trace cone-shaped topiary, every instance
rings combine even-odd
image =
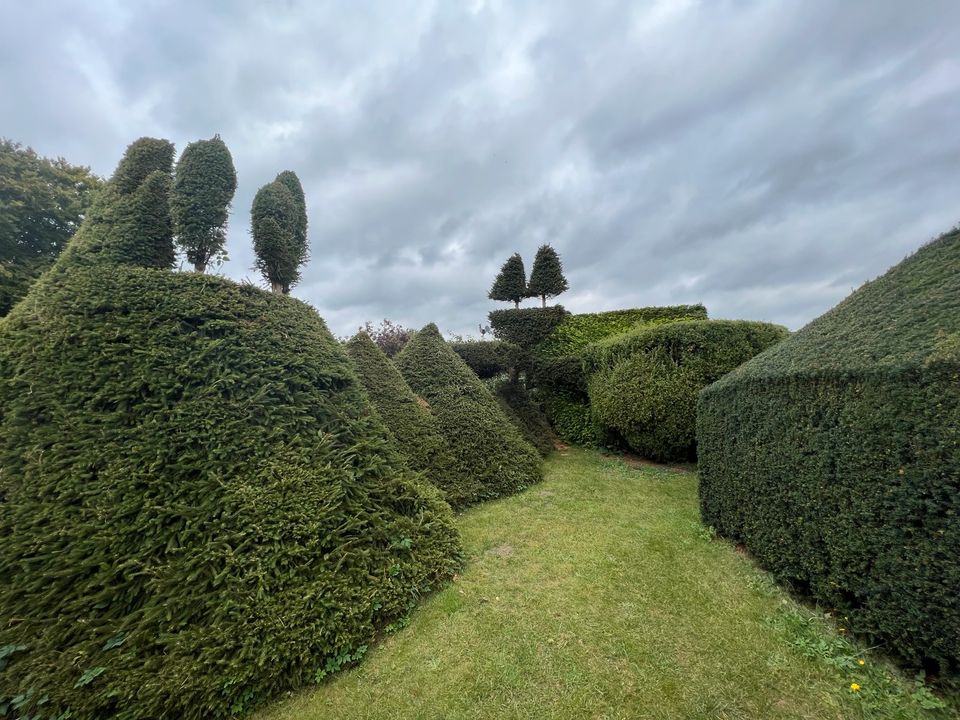
[[[191,143],[184,149],[176,167],[171,206],[178,243],[197,272],[203,272],[211,261],[225,256],[225,232],[229,206],[237,187],[237,179],[231,153],[218,134],[212,138]]]
[[[214,718],[232,716],[284,689],[312,680],[359,657],[381,624],[406,614],[416,599],[457,570],[461,550],[449,508],[437,491],[406,469],[367,400],[348,359],[315,312],[299,301],[221,279],[114,262],[118,253],[90,227],[85,244],[101,250],[62,257],[0,326],[0,498],[0,707],[15,701],[17,717]]]
[[[954,230],[929,244],[784,341],[707,388],[700,397],[697,426],[701,510],[704,521],[724,535],[742,541],[754,556],[781,578],[850,618],[844,624],[883,646],[944,675],[960,671],[960,435],[960,230]]]
[[[455,472],[453,456],[432,413],[425,402],[413,393],[396,367],[365,332],[358,332],[346,345],[347,352],[354,364],[361,382],[378,414],[397,442],[397,448],[413,470],[423,472],[431,482],[451,497],[460,497],[462,481]]]
[[[497,276],[488,294],[489,298],[494,300],[514,302],[516,307],[519,307],[519,301],[528,296],[525,271],[521,256],[516,253],[505,262]]]
[[[542,476],[542,459],[534,448],[527,443],[503,412],[490,392],[443,338],[435,325],[430,324],[416,334],[396,357],[395,361],[402,375],[414,392],[427,400],[453,452],[459,477],[472,480],[469,486],[465,483],[456,495],[448,493],[450,503],[460,507],[470,503],[510,494],[539,481]]]
[[[550,246],[545,244],[538,249],[530,276],[527,297],[540,297],[542,301],[542,306],[546,308],[546,298],[554,297],[566,291],[570,287],[564,275],[561,261],[555,250]]]

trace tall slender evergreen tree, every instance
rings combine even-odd
[[[308,260],[307,217],[305,195],[300,181],[295,172],[287,170],[279,174],[275,180],[285,185],[290,192],[297,206],[297,211],[293,229],[294,233],[294,244],[298,265],[304,264]]]
[[[510,301],[515,303],[515,307],[519,307],[520,300],[527,296],[526,274],[521,256],[516,252],[503,265],[488,295],[490,299],[502,301]]]
[[[555,297],[570,288],[564,275],[561,261],[555,250],[550,246],[545,244],[540,247],[536,255],[527,290],[527,297],[540,297],[542,301],[542,306],[546,308],[546,298]]]
[[[171,206],[178,243],[197,272],[204,272],[210,261],[225,257],[225,232],[229,207],[237,186],[236,173],[229,150],[218,134],[210,139],[193,142],[186,147],[176,167]]]

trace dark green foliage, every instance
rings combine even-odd
[[[445,492],[455,495],[462,482],[456,478],[453,457],[436,421],[427,404],[413,393],[397,369],[366,333],[360,332],[345,344],[345,348],[357,371],[358,376],[379,416],[397,442],[397,448],[412,469],[423,473],[435,485]]]
[[[538,354],[559,357],[578,353],[588,345],[612,336],[621,334],[641,326],[683,320],[707,320],[707,311],[703,305],[680,305],[678,306],[647,307],[596,313],[588,313],[572,315],[568,314],[535,349]]]
[[[788,583],[847,615],[850,628],[913,662],[939,663],[941,673],[956,675],[960,667],[960,431],[960,360],[956,340],[960,335],[960,231],[954,230],[928,245],[789,338],[706,389],[700,398],[698,425],[702,519],[724,535],[744,543],[756,559]]]
[[[546,388],[536,388],[535,397],[542,407],[545,414],[560,439],[568,443],[590,447],[603,444],[604,434],[593,419],[587,399]]]
[[[80,225],[102,181],[86,167],[74,166],[61,159],[53,160],[39,156],[31,149],[4,139],[0,139],[0,317],[4,316],[27,291],[30,285],[59,255]]]
[[[548,417],[562,439],[573,444],[594,445],[604,441],[606,434],[597,424],[591,415],[586,378],[582,365],[581,354],[587,346],[602,339],[619,335],[639,327],[690,319],[707,319],[706,309],[701,305],[650,307],[576,315],[566,314],[545,338],[541,338],[531,352],[527,372]]]
[[[702,320],[674,322],[646,327],[592,345],[584,353],[584,367],[588,377],[588,390],[593,417],[601,427],[615,431],[633,451],[656,461],[690,460],[696,456],[696,403],[701,390],[758,353],[784,339],[789,334],[784,327],[765,323],[741,321]]]
[[[110,180],[111,186],[121,195],[131,194],[141,185],[151,173],[159,171],[169,175],[172,171],[175,148],[173,144],[167,140],[147,137],[142,137],[128,146],[123,157]]]
[[[537,482],[542,478],[542,459],[504,415],[497,402],[484,385],[442,337],[435,325],[430,324],[416,334],[394,360],[401,373],[413,391],[428,402],[454,455],[457,474],[465,483],[456,493],[448,491],[448,500],[457,507],[513,493]]]
[[[481,379],[489,379],[508,372],[520,363],[523,353],[519,347],[511,343],[503,341],[473,341],[451,343],[452,348]]]
[[[176,167],[171,206],[178,244],[198,272],[203,272],[211,261],[225,257],[225,232],[229,207],[237,186],[236,173],[229,150],[218,134],[211,139],[192,142],[185,148]]]
[[[404,615],[419,597],[455,572],[460,548],[449,509],[437,492],[406,470],[372,411],[345,354],[314,311],[297,301],[213,277],[124,266],[69,264],[51,270],[0,326],[0,516],[0,647],[21,646],[0,675],[0,705],[25,691],[34,693],[22,715],[38,709],[50,716],[70,708],[73,718],[226,717],[285,689],[311,681],[322,668],[371,641],[378,626]]]
[[[522,259],[519,254],[514,254],[504,263],[487,297],[494,300],[514,302],[518,308],[520,300],[527,297],[527,288],[525,271]]]
[[[309,253],[307,234],[308,222],[305,195],[299,178],[295,172],[287,170],[278,174],[276,181],[282,183],[290,192],[297,208],[292,229],[294,238],[294,248],[298,267],[306,263],[308,259]]]
[[[527,290],[529,297],[540,297],[542,301],[542,306],[546,308],[546,298],[554,297],[566,291],[570,287],[563,273],[562,264],[558,255],[552,247],[545,244],[540,247],[536,255]]]
[[[302,263],[296,233],[299,226],[299,207],[296,199],[285,183],[275,180],[259,189],[251,206],[251,223],[256,259],[255,265],[274,292],[287,294],[291,286],[299,280],[299,268]]]
[[[493,392],[506,416],[514,425],[528,443],[534,447],[545,457],[554,449],[555,435],[548,420],[541,409],[531,397],[524,384],[520,380],[504,379],[493,380]]]
[[[559,325],[568,314],[562,306],[558,305],[546,308],[531,308],[490,311],[489,316],[491,326],[495,335],[498,339],[516,344],[523,348],[530,348],[545,339],[555,327]]]

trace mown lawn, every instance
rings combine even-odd
[[[729,544],[712,538],[698,520],[695,474],[659,468],[628,466],[623,460],[573,448],[556,454],[547,463],[545,482],[520,495],[472,509],[458,517],[468,554],[468,568],[457,581],[422,604],[405,628],[389,635],[356,667],[321,685],[263,709],[260,720],[328,718],[646,718],[661,720],[672,718],[956,718],[955,711],[933,708],[939,702],[917,683],[899,678],[881,659],[858,648],[842,637],[839,625],[796,604]]]

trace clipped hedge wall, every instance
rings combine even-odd
[[[435,325],[431,324],[415,334],[395,359],[396,365],[412,390],[428,402],[453,453],[458,476],[473,481],[469,487],[464,483],[458,495],[448,495],[450,502],[457,507],[513,493],[542,480],[542,458],[523,438],[500,408],[497,402],[483,383],[443,339]]]
[[[545,414],[560,439],[571,444],[592,447],[602,444],[606,436],[594,420],[587,400],[571,396],[566,393],[537,388],[533,394],[542,407]]]
[[[554,449],[555,434],[546,416],[530,395],[524,383],[519,380],[504,379],[491,381],[494,383],[493,392],[504,413],[519,431],[526,441],[535,448],[545,457]]]
[[[436,486],[452,497],[460,497],[463,480],[455,473],[453,456],[427,403],[412,392],[395,366],[365,332],[359,332],[344,346],[376,411],[396,441],[397,448],[412,469],[423,473]]]
[[[489,379],[506,373],[520,364],[525,353],[515,344],[498,340],[493,341],[479,341],[450,343],[453,349],[475,373],[481,379]]]
[[[557,305],[544,308],[530,308],[499,310],[489,312],[489,319],[495,336],[500,340],[512,343],[526,349],[536,345],[548,336],[552,330],[560,324],[568,314],[562,306]]]
[[[780,344],[704,390],[699,403],[700,493],[702,518],[722,534],[744,543],[757,560],[785,581],[845,615],[852,630],[916,663],[956,676],[960,666],[960,434],[960,232],[954,230],[925,247]]]
[[[461,567],[461,547],[449,507],[433,487],[405,467],[373,412],[346,356],[315,312],[303,303],[215,277],[136,266],[134,259],[152,255],[107,224],[102,237],[91,227],[74,253],[65,252],[0,326],[0,659],[0,703],[17,717],[218,718],[239,714],[252,705],[359,657],[380,626],[406,614],[417,599]],[[137,175],[128,161],[121,176],[129,186]],[[157,235],[152,249],[161,251],[170,240]]]
[[[768,347],[783,340],[788,334],[784,327],[758,322],[711,320],[675,322],[646,327],[592,345],[583,354],[593,417],[601,427],[614,431],[635,452],[657,461],[692,460],[696,455],[696,407],[698,395],[702,389]]]

